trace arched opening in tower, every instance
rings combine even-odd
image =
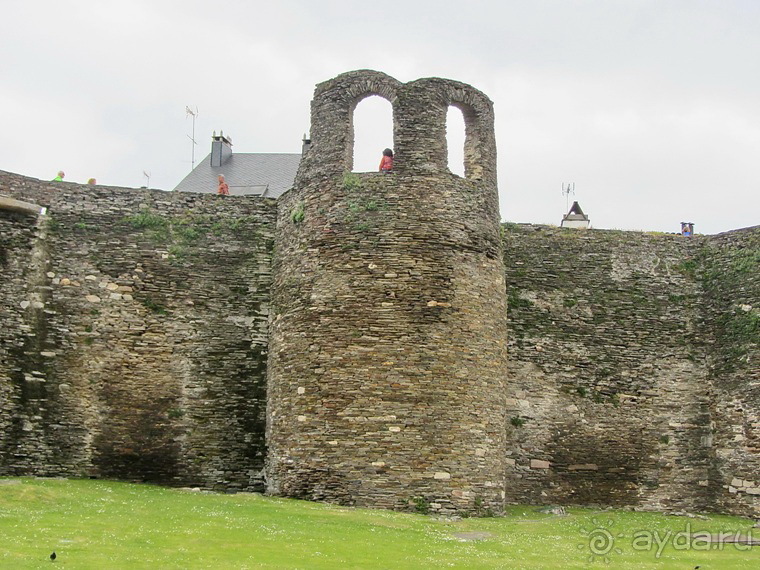
[[[449,106],[447,111],[446,126],[447,156],[447,162],[448,168],[452,173],[462,177],[465,176],[464,156],[465,134],[465,120],[462,110],[454,106]]]
[[[391,103],[381,96],[370,96],[359,102],[354,110],[352,121],[354,132],[353,161],[353,172],[370,172],[378,170],[384,148],[393,148],[393,113]]]

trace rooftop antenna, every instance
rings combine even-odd
[[[569,212],[569,198],[570,194],[575,195],[575,186],[574,182],[570,183],[567,183],[567,186],[563,181],[562,186],[562,195],[566,197],[566,205],[565,212]]]
[[[150,188],[150,179],[151,173],[148,171],[147,173],[144,169],[143,171],[143,175],[146,179],[146,188]]]
[[[191,150],[192,148],[191,157],[191,172],[194,168],[194,162],[195,164],[194,156],[195,146],[198,144],[195,140],[195,124],[196,118],[199,113],[196,105],[195,111],[188,106],[186,106],[186,116],[192,116],[192,136],[187,135],[190,139],[192,143]]]

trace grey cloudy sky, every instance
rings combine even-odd
[[[161,1],[3,1],[0,29],[0,169],[50,180],[62,168],[68,180],[82,182],[93,175],[102,184],[132,186],[144,185],[143,169],[151,173],[150,186],[171,190],[190,169],[191,125],[184,106],[198,106],[196,161],[208,154],[212,129],[232,135],[236,152],[299,152],[301,135],[309,130],[309,105],[315,84],[352,69],[378,69],[404,82],[431,75],[464,81],[485,92],[495,103],[502,218],[510,221],[559,224],[565,205],[560,183],[575,181],[576,197],[596,228],[678,231],[680,221],[694,221],[698,232],[713,233],[760,224],[760,2],[753,0],[538,0],[361,2],[357,1]],[[383,147],[389,145],[389,106],[373,97],[357,107],[357,168],[373,170]],[[452,120],[452,141],[461,125]]]

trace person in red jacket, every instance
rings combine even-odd
[[[218,179],[218,188],[217,193],[221,195],[229,195],[229,187],[227,183],[225,182],[224,175],[219,174]]]
[[[379,168],[379,172],[388,172],[392,170],[393,166],[393,152],[390,148],[386,148],[383,152],[383,156]]]

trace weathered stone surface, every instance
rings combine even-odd
[[[432,78],[403,84],[379,72],[353,72],[319,85],[313,106],[312,147],[303,162],[295,187],[279,201],[49,183],[0,171],[0,194],[49,209],[0,207],[0,475],[100,476],[232,490],[264,490],[265,412],[268,368],[270,492],[345,503],[408,509],[421,498],[441,511],[500,509],[503,502],[618,505],[675,512],[708,510],[755,516],[760,515],[760,369],[758,365],[760,288],[760,227],[697,237],[499,224],[491,104],[480,92],[460,83]],[[351,115],[358,99],[377,93],[394,105],[396,173],[343,176],[351,167]],[[466,177],[456,177],[446,169],[444,116],[450,103],[463,109],[467,126]],[[278,248],[272,296],[275,221]]]
[[[263,490],[266,345],[272,245],[276,208],[273,201],[245,197],[231,202],[209,195],[174,194],[158,191],[52,184],[0,171],[0,192],[48,207],[48,215],[38,217],[0,210],[1,319],[0,334],[0,474],[98,476],[225,489]],[[169,254],[165,260],[155,254],[163,250]]]
[[[403,84],[379,72],[354,72],[318,85],[312,105],[312,146],[302,162],[294,188],[279,199],[268,384],[268,480],[270,493],[358,505],[407,508],[409,497],[421,497],[445,511],[473,511],[477,505],[499,511],[503,508],[505,448],[503,393],[506,362],[506,302],[500,244],[492,104],[483,94],[462,83],[430,78]],[[374,93],[387,98],[394,107],[396,160],[392,174],[370,173],[343,176],[352,169],[352,113],[357,102]],[[467,126],[465,178],[449,173],[446,162],[445,120],[449,104],[463,109]],[[310,422],[293,421],[301,414],[310,417]],[[475,448],[489,449],[489,453],[477,457]],[[398,418],[390,422],[379,418],[391,414]],[[369,467],[382,461],[384,468]]]
[[[42,209],[39,205],[10,198],[6,196],[0,196],[0,209],[10,212],[18,213],[29,216],[36,216],[40,213]]]
[[[510,363],[507,396],[508,417],[525,419],[520,427],[508,426],[510,457],[517,460],[507,476],[511,502],[635,505],[662,510],[716,510],[751,515],[758,512],[760,504],[746,492],[743,483],[760,471],[760,431],[757,427],[760,406],[757,313],[744,311],[743,306],[757,306],[760,295],[760,227],[685,240],[682,236],[614,231],[580,231],[532,225],[506,224],[504,235],[509,307]],[[553,464],[549,470],[527,468],[538,449]],[[599,469],[579,469],[578,465],[593,465]]]

